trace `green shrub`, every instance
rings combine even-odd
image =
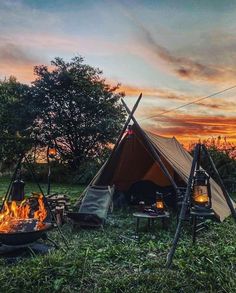
[[[80,170],[78,171],[72,171],[68,165],[55,162],[51,162],[51,182],[57,183],[80,184],[85,185],[89,183],[92,179],[98,170],[99,166],[98,162],[94,161],[90,161],[81,165]],[[38,181],[43,182],[41,183],[46,183],[48,179],[48,164],[44,163],[36,164],[32,164],[33,169],[34,168]],[[32,176],[30,170],[24,165],[22,169],[22,176],[25,181],[32,181]]]

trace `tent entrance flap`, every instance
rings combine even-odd
[[[158,163],[154,159],[148,150],[148,148],[145,144],[145,142],[141,141],[136,131],[131,137],[127,135],[122,140],[116,153],[104,171],[105,171],[99,180],[96,184],[103,185],[108,185],[114,184],[117,190],[126,191],[136,182],[143,180],[148,180],[162,187],[168,186],[172,185],[170,181],[163,173]],[[174,170],[167,161],[163,158],[161,158],[173,179],[174,175]]]

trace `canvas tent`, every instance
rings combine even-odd
[[[123,191],[127,191],[133,183],[142,180],[149,180],[161,187],[173,185],[186,184],[189,176],[192,163],[192,157],[175,138],[166,138],[144,130],[136,123],[133,126],[133,132],[131,136],[127,133],[123,133],[123,136],[119,143],[112,153],[110,157],[94,178],[91,184],[99,186],[106,185],[115,185],[116,189]],[[212,179],[210,179],[212,195],[212,207],[217,218],[221,221],[231,214],[231,212],[228,206],[221,189],[217,183]],[[156,160],[159,156],[160,161]],[[156,153],[158,157],[153,156]],[[232,204],[236,207],[235,203]]]

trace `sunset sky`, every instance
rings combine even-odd
[[[235,129],[236,125],[236,88],[201,102],[197,105],[193,105],[162,115],[158,115],[165,111],[232,86],[236,85],[236,0],[213,1],[201,0],[172,1],[164,0],[149,1],[125,0],[121,1],[103,0],[91,1],[71,0],[0,0],[0,79],[12,75],[16,76],[19,81],[29,83],[34,80],[33,66],[41,64],[50,65],[50,60],[58,56],[63,57],[66,61],[78,54],[82,55],[88,64],[103,69],[104,77],[112,84],[120,82],[126,94],[126,101],[131,106],[141,91],[143,98],[137,111],[136,116],[142,126],[161,135],[170,136],[175,136],[184,143],[189,140],[196,141],[199,137],[226,136],[230,139],[236,141]],[[150,119],[145,119],[151,116],[157,116]]]

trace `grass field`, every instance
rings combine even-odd
[[[196,245],[191,245],[191,230],[186,223],[175,257],[172,269],[168,270],[164,268],[167,253],[173,237],[176,220],[172,219],[172,223],[168,230],[163,230],[158,223],[152,232],[141,231],[137,240],[135,236],[135,225],[131,211],[114,212],[110,215],[104,230],[73,230],[71,225],[65,224],[62,229],[69,242],[70,247],[65,251],[62,241],[56,231],[50,232],[50,236],[61,244],[61,248],[45,256],[39,256],[26,259],[16,264],[7,265],[2,258],[0,262],[0,293],[23,292],[67,292],[152,292],[236,292],[236,225],[231,216],[224,223],[208,222],[208,229],[200,234]],[[83,187],[79,186],[67,186],[62,184],[52,186],[52,191],[65,192],[74,199],[80,194]],[[7,180],[3,178],[0,182],[0,194],[4,194],[7,186]],[[27,184],[27,191],[38,191],[32,184]]]

